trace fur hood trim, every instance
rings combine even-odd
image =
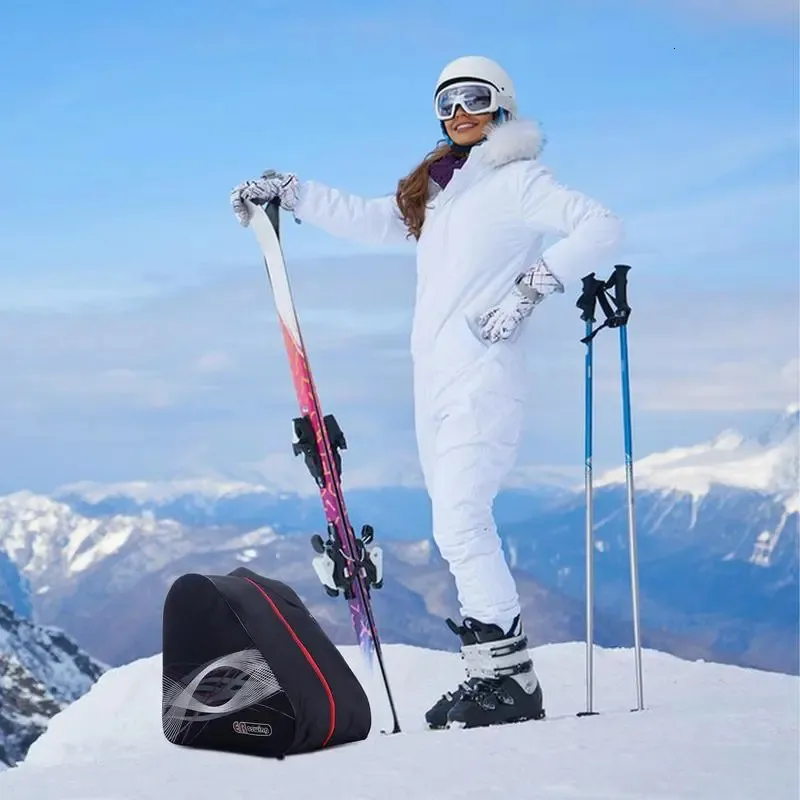
[[[545,140],[537,123],[524,119],[513,119],[498,125],[493,125],[489,128],[485,142],[480,148],[482,160],[494,167],[498,167],[514,161],[525,160],[533,160],[538,158],[545,144]]]

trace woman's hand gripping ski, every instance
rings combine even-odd
[[[284,210],[293,211],[297,203],[298,188],[296,175],[289,173],[279,173],[273,170],[266,170],[259,179],[245,181],[237,185],[231,192],[230,200],[233,211],[242,226],[247,227],[250,221],[251,213],[247,205],[246,200],[256,205],[266,205],[276,199],[280,201],[281,206]]]

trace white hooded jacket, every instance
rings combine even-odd
[[[543,141],[537,124],[526,120],[513,120],[491,129],[484,143],[472,149],[466,161],[441,192],[434,182],[424,225],[417,246],[417,288],[411,351],[415,361],[432,359],[453,363],[461,350],[474,350],[475,339],[465,317],[474,318],[501,300],[511,289],[515,278],[542,256],[550,269],[565,285],[567,293],[578,291],[578,280],[592,270],[609,271],[623,235],[621,221],[593,199],[558,184],[549,170],[538,161]],[[407,241],[408,234],[392,195],[373,199],[362,198],[310,181],[300,183],[295,216],[337,236],[368,244],[387,244]],[[545,235],[556,235],[564,237],[542,252]]]
[[[425,483],[431,498],[434,538],[456,581],[461,613],[507,629],[519,611],[518,593],[501,548],[492,513],[492,504],[500,486],[514,464],[526,413],[525,350],[529,337],[487,345],[474,334],[469,322],[499,302],[512,288],[515,278],[543,256],[549,268],[577,298],[578,280],[590,271],[608,272],[621,238],[621,221],[594,200],[558,184],[548,170],[537,161],[542,141],[536,124],[512,120],[492,129],[484,143],[473,148],[464,164],[441,192],[432,182],[429,206],[417,248],[417,288],[411,346],[414,365],[414,397],[416,437]],[[407,231],[392,196],[367,200],[309,180],[299,184],[295,217],[335,235],[371,244],[407,241]],[[563,237],[542,253],[543,238],[551,233]]]

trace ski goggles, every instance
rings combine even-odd
[[[476,114],[491,113],[497,111],[500,106],[500,96],[497,90],[489,84],[472,82],[450,85],[439,91],[436,95],[434,103],[437,118],[442,121],[451,119],[455,115],[457,106],[461,106],[468,114]]]

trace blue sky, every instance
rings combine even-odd
[[[383,194],[433,146],[439,132],[430,108],[431,87],[444,62],[476,51],[499,59],[516,80],[522,113],[540,121],[548,140],[543,159],[563,181],[596,196],[625,217],[630,237],[625,252],[641,307],[631,331],[638,453],[712,435],[724,425],[752,426],[797,395],[798,141],[796,10],[784,0],[665,0],[457,3],[280,3],[267,0],[113,3],[12,0],[5,5],[0,45],[0,348],[7,372],[0,380],[0,448],[19,454],[0,469],[0,490],[83,479],[124,479],[282,467],[293,403],[254,241],[229,212],[228,193],[235,183],[272,166],[365,194]],[[324,403],[351,424],[351,458],[369,470],[370,436],[383,434],[406,469],[414,469],[406,343],[413,286],[411,253],[377,253],[286,222],[283,236]],[[533,413],[522,461],[530,465],[579,465],[581,355],[571,340],[576,322],[567,302],[544,310],[537,322],[549,344],[541,355],[542,392]],[[608,342],[609,370],[598,444],[602,461],[618,461],[618,418],[613,341]],[[364,364],[383,371],[386,389],[366,381]]]

